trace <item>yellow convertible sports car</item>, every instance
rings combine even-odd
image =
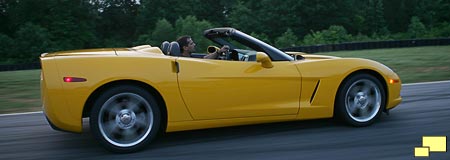
[[[204,31],[204,36],[219,46],[229,45],[230,50],[223,53],[216,59],[205,59],[201,58],[205,53],[193,53],[191,57],[180,57],[180,45],[175,42],[164,42],[160,48],[146,45],[129,48],[98,49],[67,51],[42,54],[40,58],[42,68],[41,79],[42,97],[44,112],[50,124],[54,129],[72,132],[82,132],[82,118],[89,117],[91,132],[105,148],[115,152],[130,152],[138,150],[151,142],[159,133],[206,128],[284,121],[337,117],[344,122],[357,127],[371,125],[382,112],[387,112],[401,102],[401,82],[397,74],[383,64],[365,59],[310,55],[297,52],[284,52],[242,32],[232,28],[215,28]],[[210,46],[206,52],[215,52],[217,47]]]

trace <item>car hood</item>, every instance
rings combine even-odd
[[[306,55],[301,55],[306,59],[310,60],[314,60],[329,59],[336,59],[341,57],[329,56],[323,55],[319,55],[305,54]]]
[[[294,57],[295,57],[296,60],[300,60],[303,58],[299,58],[296,56],[300,56],[308,60],[315,60],[332,59],[336,59],[341,57],[329,56],[323,55],[309,54],[302,52],[285,52],[288,54]]]

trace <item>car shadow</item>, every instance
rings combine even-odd
[[[170,147],[180,145],[184,145],[198,143],[202,143],[218,141],[224,141],[232,139],[236,139],[249,137],[262,136],[270,134],[274,134],[293,131],[305,130],[321,128],[324,128],[332,126],[346,126],[336,122],[332,119],[322,119],[320,120],[297,121],[281,122],[260,124],[226,127],[185,131],[174,132],[166,133],[155,140],[155,142],[149,148],[159,148]]]
[[[310,120],[298,121],[294,121],[270,123],[237,126],[216,128],[185,131],[171,132],[163,134],[158,137],[148,146],[143,151],[150,151],[153,149],[161,149],[199,143],[205,143],[240,139],[250,137],[263,136],[273,134],[293,134],[288,132],[296,132],[300,133],[322,131],[333,131],[347,128],[350,129],[356,127],[349,126],[333,118],[327,119]],[[83,132],[77,139],[74,134],[67,133],[67,138],[72,140],[64,142],[70,143],[70,147],[87,149],[87,152],[95,152],[96,155],[109,154],[111,153],[103,149],[90,132],[88,119],[83,119]],[[374,125],[378,126],[389,121],[390,117],[383,114]]]
[[[294,121],[259,124],[236,126],[194,130],[173,132],[165,133],[157,137],[145,150],[153,148],[158,148],[158,149],[175,146],[218,141],[225,141],[231,139],[235,139],[248,137],[259,136],[270,134],[294,131],[322,128],[326,128],[332,126],[336,126],[347,127],[339,123],[332,119],[322,119],[318,120]],[[66,137],[68,140],[62,142],[61,146],[68,146],[71,148],[82,148],[90,150],[94,150],[98,153],[109,152],[104,150],[94,137],[91,134],[89,126],[89,119],[83,119],[83,132],[77,136],[72,133],[64,133],[60,136]]]

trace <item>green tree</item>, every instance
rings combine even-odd
[[[40,54],[44,53],[49,51],[52,45],[49,32],[44,28],[40,26],[31,23],[27,23],[20,27],[16,34],[15,42],[12,49],[14,56],[17,60],[15,61],[19,63],[33,62],[37,62]]]
[[[254,37],[266,43],[271,44],[271,40],[270,39],[267,35],[263,33],[259,34],[254,32],[251,32],[250,36]]]
[[[175,29],[173,27],[166,19],[160,19],[156,24],[154,29],[153,30],[149,30],[147,34],[144,34],[139,37],[137,42],[139,43],[137,44],[149,44],[157,46],[163,42],[164,41],[174,41],[176,37]]]
[[[52,6],[55,7],[54,11],[61,14],[53,14],[48,16],[51,21],[47,28],[51,36],[50,38],[56,43],[54,50],[64,50],[84,48],[90,48],[98,46],[97,39],[95,35],[95,29],[93,21],[89,15],[88,10],[75,1],[60,1]],[[71,5],[71,9],[64,8]],[[59,6],[65,6],[63,7],[58,7]]]
[[[233,6],[237,0],[214,0],[216,1],[208,0],[185,0],[181,1],[177,0],[146,0],[141,2],[139,9],[139,13],[136,20],[137,22],[137,33],[142,34],[147,32],[149,28],[154,28],[156,21],[163,18],[173,24],[181,17],[185,17],[189,15],[194,16],[202,20],[208,20],[214,26],[231,26],[226,19]]]
[[[435,16],[437,16],[433,19],[435,19],[435,22],[439,24],[440,23],[450,22],[450,15],[449,17],[448,12],[450,9],[450,0],[435,0],[439,2],[433,7],[429,10],[432,10],[436,12]]]
[[[385,19],[389,30],[393,32],[394,33],[402,32],[406,31],[408,23],[409,18],[410,20],[411,12],[411,8],[415,7],[414,6],[410,6],[410,0],[384,0],[383,3]],[[368,34],[372,34],[370,33],[365,33]],[[369,27],[371,26],[367,26],[365,27]]]
[[[410,37],[408,38],[423,38],[425,35],[427,31],[425,25],[421,22],[419,18],[414,16],[414,17],[411,18],[410,24],[408,28],[408,33]]]
[[[352,37],[350,34],[348,34],[345,28],[341,26],[337,26],[333,25],[326,30],[319,31],[313,32],[312,33],[305,36],[303,42],[305,45],[320,44],[333,44],[351,41]]]
[[[286,32],[281,35],[280,37],[276,38],[275,42],[275,46],[280,47],[278,48],[294,47],[298,45],[298,39],[289,27]]]
[[[136,28],[136,18],[138,13],[138,9],[139,5],[136,0],[107,0],[109,1],[101,0],[93,0],[92,2],[95,6],[98,11],[98,18],[96,22],[96,30],[97,34],[100,39],[104,39],[104,46],[113,47],[118,47],[131,46],[138,35],[135,34]]]
[[[176,37],[175,29],[173,27],[166,19],[162,19],[157,22],[155,28],[152,33],[152,38],[155,43],[156,41],[156,44],[159,44],[163,42],[164,41],[170,41],[175,39]]]
[[[15,45],[14,44],[14,40],[8,36],[4,34],[0,33],[0,55],[2,58],[3,59],[0,63],[9,63],[6,61],[10,61],[10,60],[13,56],[13,54],[11,50],[11,46]]]
[[[212,28],[212,24],[209,22],[205,20],[199,20],[194,16],[188,16],[184,18],[180,18],[176,21],[175,28],[177,35],[178,33],[177,37],[184,35],[190,35],[196,44],[197,53],[198,52],[206,52],[206,50],[207,46],[212,45],[211,41],[207,39],[203,36],[203,32],[204,30]]]
[[[79,48],[92,47],[97,46],[92,42],[95,42],[94,18],[93,18],[91,10],[91,3],[88,3],[88,0],[69,0],[59,1],[51,0],[53,1],[43,0],[21,0],[16,3],[8,4],[8,10],[4,10],[8,16],[8,28],[14,28],[14,30],[8,30],[9,34],[16,33],[18,28],[27,23],[31,23],[44,28],[50,32],[49,38],[56,43],[53,49],[56,50],[65,50]]]
[[[228,18],[230,22],[229,23],[233,24],[233,28],[234,27],[245,32],[254,31],[252,32],[256,32],[259,30],[254,26],[258,26],[258,21],[253,17],[253,13],[252,10],[251,10],[245,6],[243,2],[238,2],[233,8]]]
[[[287,0],[283,1],[263,0],[250,0],[246,1],[238,1],[232,8],[227,18],[230,23],[234,27],[244,32],[249,33],[254,32],[260,34],[264,33],[264,34],[268,35],[270,39],[274,39],[278,36],[282,34],[289,28],[296,34],[303,33],[305,24],[303,23],[304,17],[300,15],[305,12],[302,11],[307,8],[303,6],[305,6],[305,1],[299,0],[301,1]]]
[[[355,24],[353,20],[358,19],[357,15],[362,16],[358,12],[364,4],[363,1],[355,0],[341,0],[337,1],[317,0],[312,1],[310,0],[304,0],[301,5],[295,12],[301,12],[295,16],[301,17],[301,24],[297,24],[297,26],[301,26],[304,28],[302,33],[293,31],[301,36],[308,34],[308,31],[313,30],[323,30],[327,28],[332,25],[338,25],[347,28],[350,32],[357,33],[359,29]],[[291,28],[296,28],[293,26],[288,26]],[[295,17],[291,19],[296,19]]]
[[[396,33],[406,32],[410,23],[411,17],[415,16],[419,18],[426,27],[431,27],[440,23],[441,22],[446,21],[442,19],[450,20],[448,14],[447,14],[450,9],[450,1],[446,0],[436,0],[432,1],[422,0],[394,0],[396,1],[388,0],[384,0],[385,16],[386,21],[391,32]]]
[[[450,37],[450,23],[448,22],[443,22],[445,23],[441,23],[435,26],[430,29],[431,30],[430,32],[432,33],[429,33],[431,37]]]
[[[368,3],[365,21],[366,21],[366,29],[367,29],[365,33],[370,34],[386,35],[389,34],[389,30],[388,30],[384,16],[384,8],[383,1],[381,0],[369,0]]]

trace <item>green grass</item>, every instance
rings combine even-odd
[[[398,73],[404,83],[445,80],[450,80],[450,46],[433,46],[431,47],[399,48],[393,49],[359,50],[361,51],[345,51],[337,52],[317,53],[342,57],[357,57],[371,59],[382,63],[390,67]],[[41,110],[40,92],[39,85],[40,70],[27,70],[25,71],[16,71],[0,72],[0,113],[11,113],[18,112],[37,111]]]
[[[450,80],[450,46],[431,46],[427,47],[400,48],[388,49],[361,50],[355,51],[344,51],[336,52],[316,53],[318,54],[329,55],[341,57],[354,57],[370,59],[380,62],[388,66],[396,72],[400,77],[403,83],[423,82],[445,80]]]
[[[39,78],[40,80],[40,70],[27,70],[23,71],[16,71],[0,72],[0,113],[13,113],[18,112],[37,111],[41,110],[40,89]]]

